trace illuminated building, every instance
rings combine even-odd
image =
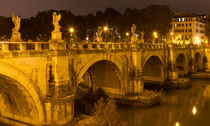
[[[175,15],[172,19],[172,31],[173,33],[172,38],[172,42],[175,43],[183,43],[187,44],[191,43],[196,44],[207,43],[205,35],[205,28],[206,24],[205,21],[207,16],[203,15],[189,15],[191,16],[183,15]]]

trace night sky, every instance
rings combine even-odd
[[[193,12],[199,14],[206,14],[210,13],[210,0],[0,0],[0,16],[10,16],[12,11],[17,15],[23,17],[28,17],[35,16],[38,11],[41,11],[51,9],[61,9],[70,10],[75,14],[81,14],[83,15],[89,13],[94,13],[98,10],[103,10],[107,7],[111,7],[114,8],[119,11],[122,12],[128,7],[135,8],[143,8],[151,4],[169,5],[170,8],[174,11],[189,12]]]

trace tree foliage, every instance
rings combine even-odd
[[[113,98],[109,98],[106,100],[103,98],[102,98],[99,100],[98,101],[94,107],[93,112],[93,114],[92,115],[95,120],[94,124],[90,124],[92,125],[97,126],[126,126],[126,123],[122,121],[119,114],[116,110],[116,107],[115,102]]]
[[[146,43],[152,38],[152,32],[157,30],[159,38],[164,37],[170,28],[171,16],[172,16],[171,11],[168,6],[160,5],[151,5],[147,7],[142,9],[134,9],[128,8],[121,14],[116,10],[112,8],[106,8],[105,11],[98,11],[94,14],[80,15],[75,15],[69,10],[51,10],[39,12],[37,14],[35,17],[28,18],[26,19],[22,19],[20,33],[21,31],[23,40],[43,41],[47,41],[50,39],[53,28],[52,21],[52,12],[55,11],[61,13],[62,17],[60,22],[61,28],[62,36],[65,41],[69,41],[70,37],[69,28],[74,26],[75,30],[74,36],[80,41],[85,40],[88,35],[90,41],[94,41],[96,34],[98,25],[102,25],[105,26],[105,25],[109,26],[110,30],[109,34],[116,34],[117,38],[120,34],[120,38],[125,38],[125,32],[130,32],[130,28],[132,24],[136,24],[137,28],[136,31],[138,35],[142,30],[145,34]],[[0,36],[6,36],[6,38],[10,38],[11,34],[11,30],[13,26],[11,18],[4,17],[0,17]],[[112,41],[117,41],[117,39],[112,39]]]

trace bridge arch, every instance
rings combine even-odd
[[[165,67],[164,69],[164,64],[161,57],[157,55],[153,55],[151,56],[146,58],[146,59],[143,64],[143,70],[144,82],[155,83],[164,83],[164,71]]]
[[[188,61],[186,55],[184,53],[180,53],[176,56],[175,61],[175,66],[179,71],[178,72],[179,76],[181,76],[185,75],[188,71]]]
[[[202,57],[200,52],[196,52],[195,57],[195,71],[198,72],[196,71],[201,71],[203,66],[202,63],[203,58]]]
[[[86,77],[91,76],[92,81],[94,77],[95,82],[91,82],[92,83],[98,83],[96,84],[89,84],[89,87],[94,86],[92,85],[102,88],[107,93],[111,93],[109,94],[115,93],[120,94],[118,93],[122,93],[123,85],[124,85],[122,77],[122,69],[121,64],[114,56],[110,57],[103,57],[97,56],[93,58],[92,58],[85,63],[83,67],[82,66],[77,75],[79,83],[86,81],[85,78],[88,78]]]
[[[105,56],[101,57],[100,55],[94,55],[96,56],[91,56],[93,57],[89,58],[89,60],[82,65],[81,66],[77,72],[77,77],[79,81],[81,80],[85,72],[95,63],[103,60],[113,62],[111,63],[115,64],[122,74],[122,69],[121,65],[122,67],[120,60],[114,56],[110,56],[110,57]]]
[[[43,101],[40,95],[41,95],[40,91],[39,90],[36,86],[34,82],[23,72],[16,68],[8,64],[4,63],[0,63],[0,79],[2,82],[0,85],[0,99],[2,104],[0,104],[1,107],[5,107],[5,110],[0,112],[0,117],[14,119],[14,120],[18,120],[22,122],[38,125],[42,124],[44,121],[45,116],[44,111],[44,106]],[[8,105],[7,106],[3,103],[8,103]],[[20,112],[20,115],[18,115],[18,112]],[[17,107],[19,108],[14,108]]]

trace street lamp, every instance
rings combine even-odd
[[[74,41],[73,40],[73,37],[74,29],[72,26],[69,30],[70,34],[70,42]]]
[[[129,33],[127,31],[125,35],[128,36],[129,36]]]
[[[108,27],[106,26],[103,28],[105,32],[108,31]]]
[[[71,34],[74,32],[74,28],[71,27],[69,30]]]
[[[157,32],[153,32],[153,35],[155,39],[158,37],[158,33]]]
[[[155,43],[157,38],[158,38],[158,33],[157,32],[153,32],[153,35],[154,39],[153,43]]]
[[[106,26],[105,25],[103,29],[104,31],[104,40],[105,42],[108,41],[108,36],[106,32],[108,31],[108,27]]]

